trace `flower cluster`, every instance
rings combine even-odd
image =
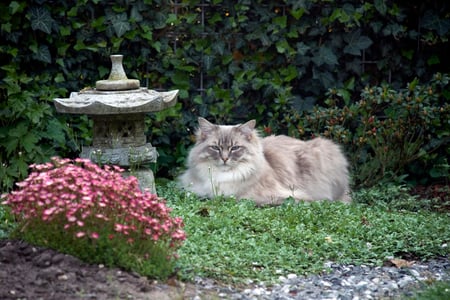
[[[132,176],[125,178],[121,174],[123,170],[116,166],[106,166],[102,168],[86,159],[69,159],[53,158],[49,163],[29,166],[32,171],[28,178],[21,182],[17,183],[19,189],[3,196],[3,204],[9,205],[14,213],[21,220],[25,222],[36,219],[48,224],[59,224],[67,233],[79,238],[88,238],[95,240],[101,238],[101,234],[107,234],[107,239],[125,239],[128,243],[132,244],[139,240],[146,240],[150,239],[156,242],[166,242],[172,247],[178,247],[186,237],[182,229],[183,223],[180,218],[170,216],[171,209],[167,207],[165,201],[154,194],[140,190],[137,179]]]

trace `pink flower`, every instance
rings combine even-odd
[[[49,216],[51,215],[56,211],[57,207],[51,207],[51,208],[44,210],[43,215],[45,216]]]
[[[60,226],[69,234],[79,238],[88,236],[92,239],[99,239],[98,228],[111,230],[105,233],[108,238],[135,244],[137,241],[166,242],[172,247],[170,251],[179,246],[186,236],[182,229],[184,225],[181,218],[174,218],[170,216],[171,209],[166,206],[165,200],[147,191],[141,191],[136,178],[131,176],[124,179],[120,173],[124,170],[117,166],[100,167],[86,159],[77,159],[73,160],[54,157],[49,163],[29,166],[33,170],[24,181],[17,183],[18,189],[8,194],[1,195],[1,203],[9,206],[19,222],[30,218],[38,218],[56,226]],[[134,239],[139,236],[139,240]]]
[[[86,233],[81,231],[76,233],[76,237],[79,238],[84,237]]]
[[[124,225],[118,224],[116,223],[114,226],[114,230],[117,232],[122,232],[124,227],[122,226]]]

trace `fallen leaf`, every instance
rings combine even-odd
[[[402,259],[390,259],[386,261],[385,261],[384,265],[387,266],[394,266],[398,268],[410,267],[416,262],[414,261],[410,261]]]

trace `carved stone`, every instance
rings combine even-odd
[[[100,80],[96,82],[96,88],[86,88],[78,92],[72,92],[69,98],[54,98],[55,107],[59,113],[84,114],[91,116],[94,124],[92,146],[83,148],[80,157],[88,158],[97,163],[117,165],[129,168],[128,174],[133,175],[135,174],[139,181],[142,189],[149,189],[154,191],[154,181],[153,174],[146,164],[156,162],[158,155],[156,149],[146,140],[145,131],[145,119],[146,113],[160,111],[176,104],[178,94],[178,90],[163,92],[159,92],[142,87],[137,79],[128,79],[122,65],[123,55],[111,55],[112,66],[110,75],[107,80]]]

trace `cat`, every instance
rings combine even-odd
[[[187,158],[187,169],[178,179],[180,185],[185,189],[203,197],[211,198],[218,195],[233,196],[239,199],[253,200],[257,205],[278,205],[283,203],[286,199],[291,197],[298,201],[312,201],[323,200],[351,202],[349,184],[348,162],[338,145],[327,139],[318,137],[309,141],[305,141],[282,135],[261,138],[255,127],[255,120],[251,120],[243,124],[233,125],[216,125],[200,117],[198,121],[198,128],[196,132],[196,141]]]

